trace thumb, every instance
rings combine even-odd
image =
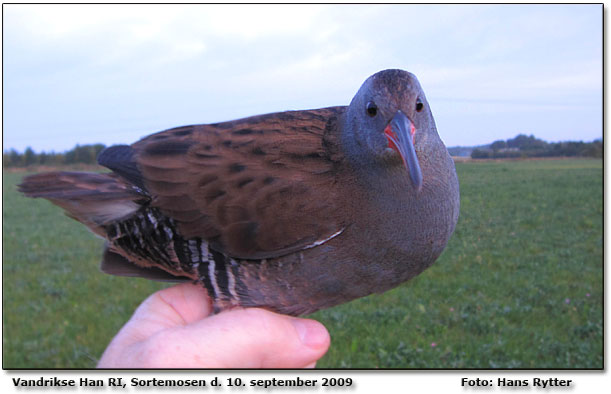
[[[148,360],[152,367],[158,366],[220,368],[301,368],[312,365],[327,352],[330,342],[330,337],[325,327],[317,321],[286,316],[255,308],[228,311],[170,330],[165,330],[154,335],[148,342]]]

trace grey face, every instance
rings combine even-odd
[[[417,142],[422,140],[426,141],[426,133],[434,132],[434,127],[431,127],[431,117],[428,104],[420,86],[415,76],[402,70],[385,70],[368,78],[357,93],[350,105],[347,116],[347,128],[352,135],[355,152],[350,152],[356,155],[358,160],[366,160],[370,158],[380,161],[384,161],[389,157],[401,160],[394,161],[402,164],[407,170],[413,187],[419,192],[422,185],[422,172],[417,154],[418,149]]]

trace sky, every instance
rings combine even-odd
[[[402,68],[417,75],[434,114],[439,134],[447,146],[473,146],[513,137],[522,132],[548,141],[587,140],[602,138],[602,5],[236,5],[3,5],[3,12],[3,150],[32,148],[36,151],[64,151],[78,144],[102,143],[108,145],[133,142],[151,133],[182,125],[218,122],[264,113],[348,104],[364,80],[373,73],[388,68]]]

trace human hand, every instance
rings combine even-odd
[[[212,310],[211,304],[204,288],[193,284],[182,284],[156,292],[139,306],[132,317],[112,340],[99,361],[98,368],[293,368],[314,367],[317,360],[325,354],[330,344],[329,334],[323,325],[313,320],[285,316],[257,308],[236,309],[209,316]]]

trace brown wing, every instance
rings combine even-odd
[[[255,259],[274,257],[307,247],[330,237],[339,232],[346,225],[339,216],[335,188],[338,163],[342,158],[337,147],[337,119],[343,112],[343,106],[318,110],[286,112],[259,116],[226,123],[180,127],[152,135],[134,144],[129,159],[134,161],[142,179],[141,185],[153,196],[151,204],[173,219],[184,237],[206,239],[218,250],[238,258]]]

